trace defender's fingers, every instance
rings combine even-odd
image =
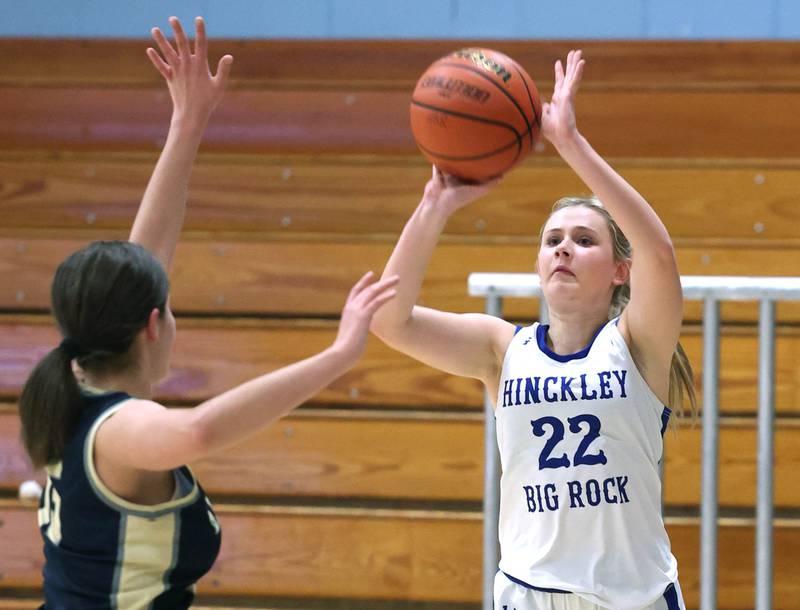
[[[171,17],[169,21],[174,31],[176,43],[179,55],[183,57],[188,57],[191,53],[188,37],[187,37],[180,21],[177,17]]]
[[[160,29],[154,26],[151,31],[152,36],[162,53],[168,63],[173,63],[177,60],[178,56],[175,50],[171,44]]]
[[[397,293],[396,289],[391,289],[379,295],[371,301],[370,301],[366,307],[366,311],[370,316],[376,312],[383,304],[396,297]]]
[[[226,86],[233,62],[233,56],[228,54],[223,56],[218,63],[216,73],[213,77],[219,86],[223,87]]]
[[[370,270],[365,273],[350,290],[348,300],[350,300],[359,294],[363,289],[369,282],[373,276],[373,272]]]
[[[146,49],[146,53],[151,62],[157,70],[161,73],[164,78],[168,79],[172,76],[172,71],[168,64],[163,60],[156,50],[151,47]]]
[[[200,57],[207,58],[207,41],[205,25],[203,18],[199,16],[195,18],[195,31],[196,31],[194,43],[194,54]]]
[[[399,275],[393,275],[379,280],[363,288],[359,295],[367,302],[374,298],[376,294],[379,294],[384,291],[397,285],[399,281]]]

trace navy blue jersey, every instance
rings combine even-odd
[[[194,583],[212,567],[220,546],[220,528],[209,502],[189,468],[185,466],[175,470],[176,492],[172,500],[153,506],[138,505],[118,497],[106,487],[96,474],[93,457],[95,434],[101,424],[131,397],[121,392],[101,394],[84,394],[85,402],[83,413],[66,444],[61,461],[47,466],[48,480],[40,502],[39,523],[44,543],[44,589],[46,610],[172,610],[188,608],[194,597]]]

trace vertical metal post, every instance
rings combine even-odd
[[[717,596],[717,528],[718,506],[718,462],[719,378],[720,326],[719,317],[720,308],[717,298],[707,297],[704,301],[703,334],[703,394],[702,435],[703,443],[701,517],[701,588],[700,610],[716,610]]]
[[[756,523],[756,610],[770,610],[772,598],[772,559],[773,481],[774,425],[775,335],[775,302],[764,298],[760,303],[759,318],[759,384],[758,439],[758,482]]]
[[[494,579],[498,569],[500,555],[498,534],[499,516],[500,481],[500,466],[499,453],[496,436],[496,429],[492,398],[486,391],[484,395],[485,427],[484,445],[485,449],[485,462],[483,514],[483,610],[494,610]],[[486,313],[499,318],[502,314],[502,297],[491,293],[486,300]]]
[[[659,477],[661,484],[661,496],[660,503],[662,519],[664,515],[665,496],[664,489],[664,477],[666,454],[666,445],[665,441],[668,430],[666,430],[662,438],[662,456],[660,461],[658,465],[658,469]]]
[[[543,295],[539,296],[539,324],[549,324],[549,311],[547,303]]]

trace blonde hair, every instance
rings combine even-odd
[[[689,411],[693,420],[696,419],[697,407],[693,370],[687,355],[679,341],[672,356],[668,395],[668,405],[680,418],[685,415],[684,404],[688,398]],[[611,235],[614,260],[618,262],[631,259],[633,254],[631,244],[608,211],[596,197],[565,197],[555,202],[550,215],[564,208],[581,206],[589,208],[603,217]],[[630,284],[628,280],[623,284],[615,287],[609,307],[608,316],[609,320],[620,315],[630,300]],[[544,231],[546,221],[540,231],[540,242]]]

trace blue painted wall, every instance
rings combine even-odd
[[[87,37],[147,37],[152,25],[166,26],[166,18],[172,13],[187,21],[200,14],[207,18],[210,36],[233,38],[513,38],[652,39],[800,39],[800,0],[562,0],[555,2],[528,0],[0,0],[0,36]]]

